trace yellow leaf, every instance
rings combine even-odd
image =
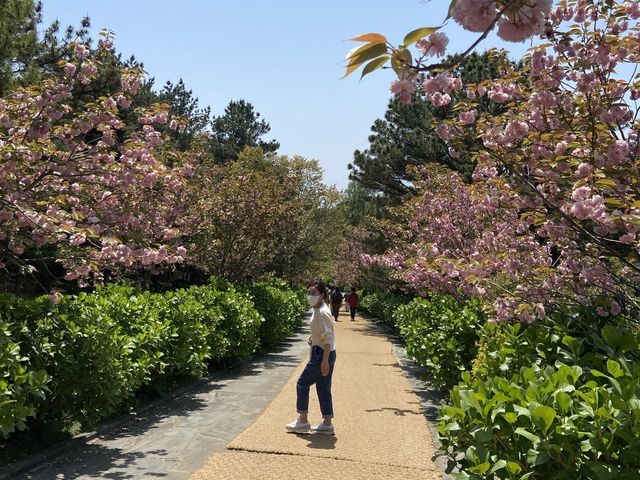
[[[607,205],[616,207],[619,206],[623,206],[623,203],[618,199],[617,199],[609,197],[604,199],[604,203]]]
[[[387,48],[385,44],[375,43],[370,43],[351,50],[347,55],[346,59],[348,62],[348,66],[357,63],[362,63],[366,61],[374,58],[383,54],[387,52]]]
[[[385,43],[388,41],[384,35],[376,33],[367,33],[352,38],[351,40],[355,41],[366,42],[381,43]]]
[[[596,184],[599,185],[609,186],[614,187],[618,185],[616,181],[610,178],[604,178],[596,181]]]
[[[350,75],[352,73],[359,68],[362,64],[363,63],[359,63],[357,64],[353,64],[348,66],[344,75],[342,78],[343,79]]]
[[[412,57],[410,51],[404,48],[399,49],[401,50],[394,50],[391,58],[392,62],[392,67],[396,74],[400,75],[406,68],[412,64]]]
[[[404,37],[403,45],[407,46],[412,44],[428,35],[429,35],[437,31],[441,27],[424,27],[413,30]]]

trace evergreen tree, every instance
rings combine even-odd
[[[255,112],[252,104],[243,100],[229,102],[223,115],[214,118],[211,123],[212,128],[211,149],[216,163],[224,163],[228,161],[237,159],[240,152],[247,146],[259,146],[265,153],[274,152],[280,147],[279,142],[272,140],[267,142],[260,139],[270,131],[270,125],[264,120],[259,120],[260,114]]]
[[[188,150],[194,135],[205,131],[210,122],[210,107],[203,108],[199,108],[198,102],[198,98],[193,96],[192,90],[187,89],[181,78],[176,85],[168,80],[158,95],[158,100],[171,104],[169,114],[187,118],[189,122],[185,130],[181,132],[168,130],[168,132],[174,140],[179,150],[184,151]]]
[[[66,28],[64,35],[60,36],[60,25],[57,20],[47,27],[40,38],[38,34],[38,27],[42,21],[42,2],[31,0],[0,0],[0,96],[3,96],[17,86],[34,83],[50,75],[59,69],[58,62],[70,54],[71,50],[70,45],[72,41],[90,42],[88,35],[89,19],[84,17],[77,29],[71,26]]]

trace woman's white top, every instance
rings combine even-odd
[[[335,335],[334,330],[335,322],[328,306],[324,302],[320,308],[314,308],[310,322],[311,336],[312,345],[316,345],[324,348],[325,345],[330,345],[330,349],[331,351],[335,350]]]

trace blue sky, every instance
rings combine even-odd
[[[383,33],[395,44],[399,44],[406,33],[416,28],[440,25],[446,16],[449,0],[184,0],[180,2],[165,0],[43,0],[43,14],[45,25],[57,18],[64,25],[77,25],[85,14],[92,20],[92,37],[96,42],[100,30],[107,27],[116,33],[116,48],[127,57],[132,54],[144,63],[146,70],[160,88],[166,80],[177,82],[181,77],[203,106],[210,105],[214,115],[220,115],[230,100],[246,99],[272,127],[267,139],[276,138],[281,144],[280,153],[317,159],[324,170],[325,183],[344,189],[348,182],[347,164],[351,162],[354,150],[367,148],[371,125],[375,119],[383,116],[390,96],[388,88],[394,76],[390,70],[377,72],[359,81],[359,72],[341,81],[345,53],[355,45],[349,38],[367,32]],[[443,30],[450,36],[449,53],[464,50],[475,40],[475,36],[450,22]],[[505,44],[491,35],[481,50],[492,46],[507,47],[516,56],[522,56],[527,46],[523,44]]]

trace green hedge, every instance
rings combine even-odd
[[[368,314],[374,318],[395,329],[396,327],[393,316],[397,308],[410,302],[414,297],[406,294],[389,292],[374,292],[362,296],[359,302],[359,309],[363,312]]]
[[[246,286],[245,289],[251,297],[255,307],[265,320],[260,327],[261,346],[269,348],[275,346],[293,334],[296,329],[301,326],[304,315],[308,308],[305,297],[301,296],[298,292],[288,289],[285,283],[272,280],[268,282],[257,282]]]
[[[6,294],[0,295],[0,433],[5,440],[16,430],[22,430],[29,424],[48,425],[56,429],[65,429],[78,424],[85,428],[116,412],[143,387],[170,376],[202,376],[209,365],[246,358],[258,350],[261,345],[272,346],[290,334],[299,323],[301,308],[300,296],[279,283],[249,286],[259,300],[257,307],[269,315],[266,319],[254,305],[252,295],[245,289],[239,290],[226,281],[212,278],[210,284],[158,294],[142,291],[130,286],[110,285],[75,296],[64,296],[55,306],[45,297],[29,300]]]
[[[469,370],[476,355],[476,343],[478,339],[478,333],[485,322],[485,316],[478,301],[462,303],[447,295],[431,295],[429,299],[417,298],[410,303],[401,306],[395,311],[393,318],[400,335],[405,341],[408,355],[428,370],[430,383],[442,390],[448,390],[460,381],[462,372]]]
[[[462,382],[451,391],[451,405],[442,409],[439,427],[442,445],[440,454],[448,458],[449,470],[458,469],[460,478],[475,479],[559,479],[568,480],[640,479],[640,334],[622,325],[607,324],[599,331],[591,332],[565,321],[560,322],[549,320],[531,326],[510,325],[488,326],[483,330],[480,353],[474,364],[473,373],[464,373]]]

